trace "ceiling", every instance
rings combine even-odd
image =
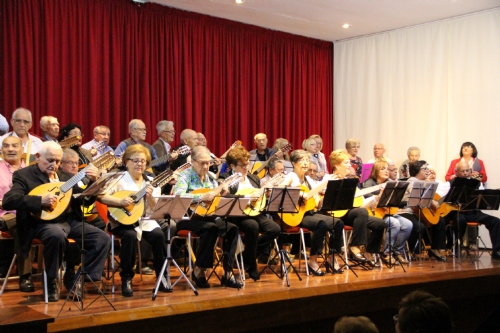
[[[336,41],[430,22],[500,7],[500,0],[247,0],[242,4],[236,4],[234,0],[137,0],[148,2],[156,2],[167,6],[227,19],[299,35],[330,41]],[[345,23],[352,25],[348,30],[340,27]]]

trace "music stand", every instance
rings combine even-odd
[[[388,221],[389,239],[388,245],[389,257],[389,261],[387,265],[388,268],[392,268],[396,265],[391,263],[394,256],[394,244],[391,243],[391,219],[392,215],[391,212],[391,208],[399,208],[401,202],[403,198],[407,188],[409,186],[409,182],[405,181],[390,181],[385,183],[385,187],[381,195],[378,203],[376,208],[389,208],[389,213],[385,215],[389,217]],[[400,261],[399,263],[405,273],[407,273],[402,263]]]
[[[345,178],[347,179],[333,180],[328,181],[323,200],[322,206],[319,211],[321,211],[333,216],[333,212],[346,210],[347,211],[353,208],[354,197],[356,192],[359,181],[358,178]],[[354,270],[352,270],[346,259],[339,255],[344,264],[341,268],[344,267],[352,272],[357,278],[358,276]],[[335,248],[331,258],[333,259],[336,251]],[[345,248],[346,254],[349,249]]]
[[[443,200],[443,202],[449,203],[458,207],[457,212],[456,220],[457,226],[457,235],[460,235],[460,218],[459,213],[465,211],[463,206],[468,204],[473,193],[480,185],[480,181],[475,179],[471,179],[456,177],[451,184],[450,189],[447,194]],[[456,255],[458,252],[459,263],[461,263],[461,250],[462,242],[457,236],[457,243],[458,251],[455,252]],[[474,203],[471,204],[469,209],[473,209]],[[455,243],[454,246],[455,249]]]
[[[146,219],[165,220],[168,226],[167,237],[167,256],[159,274],[153,291],[152,300],[155,301],[161,282],[171,293],[174,287],[181,279],[185,279],[196,296],[198,296],[198,292],[171,255],[171,236],[170,223],[172,219],[176,220],[187,219],[186,215],[191,203],[192,199],[190,196],[184,196],[177,195],[173,196],[162,196],[154,197],[158,199],[152,214]],[[172,262],[180,274],[180,276],[172,285],[170,277],[170,265]]]
[[[103,292],[91,278],[85,270],[85,259],[86,251],[84,247],[85,239],[85,226],[86,222],[84,217],[82,224],[82,235],[80,252],[81,260],[81,266],[75,276],[74,282],[57,316],[59,316],[67,301],[71,298],[71,302],[75,305],[75,297],[78,302],[78,308],[82,311],[89,307],[98,299],[102,296],[116,312],[116,309]],[[107,173],[95,182],[88,186],[84,192],[73,195],[76,198],[81,197],[87,198],[103,194],[111,187],[122,178],[125,172],[114,172],[112,173]],[[86,308],[84,305],[83,296],[85,283],[85,279],[91,282],[97,289],[99,296],[88,304]],[[81,288],[81,297],[77,296],[76,290],[78,282],[80,282]]]
[[[414,254],[418,244],[419,253],[422,254],[422,238],[420,229],[421,221],[421,208],[429,208],[433,200],[437,187],[437,182],[417,181],[412,182],[412,189],[408,198],[407,207],[415,207],[419,209],[418,219],[419,221],[418,226],[418,230],[419,238],[413,250]],[[421,254],[420,259],[423,259]]]
[[[280,226],[283,231],[283,214],[288,213],[297,214],[299,211],[299,202],[301,187],[283,187],[279,186],[272,188],[268,201],[266,211],[269,213],[277,213],[280,218]],[[280,248],[275,239],[275,243],[277,247],[277,252],[271,260],[269,260],[267,265],[263,268],[259,274],[259,276],[269,267],[275,275],[281,279],[285,278],[288,287],[290,287],[290,283],[288,275],[288,269],[291,267],[301,282],[303,280],[293,265],[286,250]],[[274,261],[279,255],[281,274],[277,273],[274,268],[269,265],[269,263]],[[286,261],[288,261],[288,266],[286,265]]]

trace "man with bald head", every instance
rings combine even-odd
[[[367,163],[374,163],[378,160],[383,158],[384,159],[389,163],[393,161],[392,160],[384,156],[384,155],[386,151],[384,144],[380,143],[376,143],[374,146],[373,150],[374,158],[370,159]]]
[[[54,188],[61,187],[60,183],[69,180],[68,176],[58,171],[63,155],[61,147],[53,141],[42,142],[39,152],[36,155],[36,164],[21,169],[14,172],[12,180],[12,188],[5,195],[2,203],[4,210],[17,210],[17,224],[22,254],[26,257],[30,248],[33,238],[39,238],[44,246],[43,251],[44,263],[48,281],[48,301],[57,301],[59,297],[57,283],[58,271],[68,244],[68,237],[75,239],[77,244],[81,244],[83,216],[81,207],[84,203],[82,198],[76,198],[67,191],[66,195],[71,195],[69,205],[60,215],[48,220],[41,219],[42,210],[47,212],[56,205],[61,205],[60,196],[65,195],[49,190],[40,191],[40,186],[49,183],[53,183]],[[90,225],[85,225],[85,270],[94,281],[100,281],[110,244],[109,236],[105,232]],[[90,165],[85,170],[85,174],[92,182],[97,178],[98,169]],[[82,193],[81,189],[76,184],[71,188],[73,193]],[[77,294],[81,294],[81,289],[77,289]],[[85,202],[86,206],[93,202]],[[35,189],[35,193],[29,194]]]
[[[39,150],[42,143],[41,139],[28,132],[32,127],[32,115],[30,111],[24,108],[17,108],[12,115],[11,123],[13,130],[12,132],[9,132],[0,137],[0,145],[5,138],[9,136],[15,136],[20,138],[22,142],[23,152],[27,154],[28,156],[36,154]]]
[[[45,134],[41,137],[43,141],[53,141],[57,142],[57,139],[59,135],[59,130],[60,128],[59,123],[57,118],[50,116],[43,116],[40,120],[40,127],[44,133]]]
[[[470,210],[464,211],[459,214],[460,218],[460,228],[468,222],[478,222],[486,227],[489,232],[493,251],[491,257],[496,260],[500,260],[500,219],[496,217],[486,214],[476,208],[475,210]],[[455,175],[457,176],[449,181],[450,185],[453,185],[454,179],[459,178],[470,178],[472,170],[468,163],[465,161],[460,161],[455,168]],[[464,236],[465,230],[461,230],[460,236]],[[482,184],[478,182],[479,189],[483,189]]]
[[[180,138],[181,144],[173,149],[176,150],[183,146],[188,146],[192,150],[199,145],[198,137],[198,133],[191,129],[185,129],[180,133]],[[178,155],[177,159],[170,163],[170,169],[175,171],[178,167],[188,162],[191,162],[191,158],[189,153],[182,155]]]

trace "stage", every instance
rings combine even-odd
[[[357,277],[351,272],[320,277],[308,276],[301,272],[302,282],[294,274],[290,274],[290,287],[268,270],[258,282],[247,279],[244,287],[239,290],[221,287],[216,278],[211,277],[211,289],[199,289],[199,296],[195,296],[185,281],[181,281],[171,293],[158,293],[155,302],[151,296],[155,281],[153,276],[143,276],[143,282],[137,274],[133,280],[134,297],[125,298],[120,295],[120,279],[116,280],[118,293],[110,294],[110,282],[106,283],[106,294],[116,311],[101,297],[82,312],[75,304],[67,303],[58,316],[67,293],[63,288],[59,302],[44,304],[43,299],[41,281],[35,281],[37,290],[32,294],[17,292],[17,280],[10,281],[7,290],[1,298],[0,331],[26,331],[35,332],[35,324],[41,324],[37,331],[42,331],[47,323],[47,332],[160,332],[176,330],[198,332],[255,332],[298,331],[331,332],[336,319],[345,315],[366,315],[377,325],[381,332],[394,332],[392,316],[397,313],[397,304],[404,295],[416,289],[425,290],[443,298],[452,308],[456,332],[473,332],[500,303],[500,262],[491,260],[489,253],[485,253],[474,263],[468,258],[462,259],[461,263],[451,257],[444,263],[431,260],[416,261],[405,267],[406,274],[400,266],[389,269],[384,267],[366,271],[356,267]],[[84,304],[85,308],[98,296],[93,287],[87,283]],[[171,269],[174,278],[180,274]]]

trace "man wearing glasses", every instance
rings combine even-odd
[[[13,131],[7,133],[0,137],[0,146],[6,136],[15,136],[21,139],[23,148],[23,152],[28,156],[36,154],[40,149],[42,143],[41,139],[28,132],[32,126],[32,116],[30,111],[24,108],[17,108],[12,115],[11,124],[13,128]]]
[[[43,116],[40,120],[40,127],[44,134],[43,133],[42,140],[45,141],[51,141],[58,142],[57,137],[58,139],[60,127],[59,123],[57,118],[50,116]]]
[[[373,163],[379,159],[384,158],[388,163],[392,162],[392,160],[384,156],[384,155],[386,151],[384,144],[380,143],[376,143],[374,146],[373,150],[374,158],[371,159],[367,162],[368,164]]]
[[[99,125],[94,128],[93,134],[94,132],[94,139],[82,145],[81,148],[91,151],[92,149],[96,149],[97,154],[94,157],[94,159],[99,156],[113,150],[109,145],[110,134],[110,130],[107,126]]]
[[[156,126],[159,138],[152,145],[159,159],[160,158],[168,154],[173,150],[171,145],[174,140],[175,136],[174,122],[166,120],[161,120]],[[174,161],[177,157],[177,153],[173,151],[168,161]],[[167,169],[168,163],[164,165],[164,169]]]

